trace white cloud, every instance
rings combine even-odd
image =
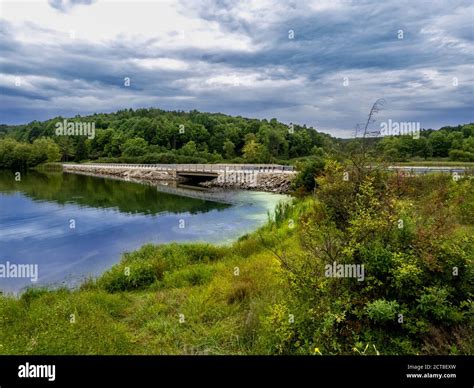
[[[139,2],[127,1],[110,1],[106,0],[83,6],[71,8],[69,12],[61,12],[49,5],[47,1],[20,2],[14,1],[2,1],[2,18],[12,23],[17,29],[16,39],[22,42],[48,43],[67,42],[73,43],[75,39],[92,43],[106,43],[114,40],[129,42],[155,39],[153,46],[160,49],[186,47],[225,49],[250,51],[254,50],[251,40],[245,35],[228,33],[220,30],[218,23],[199,19],[190,15],[185,15],[182,8],[178,6],[176,2],[171,0],[154,2],[150,1]]]
[[[135,58],[130,61],[134,64],[140,67],[150,70],[155,70],[159,69],[164,70],[185,70],[189,68],[189,64],[187,62],[170,58],[147,58],[141,59]]]

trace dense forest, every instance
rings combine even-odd
[[[274,119],[269,121],[197,112],[168,112],[157,109],[141,109],[134,111],[130,109],[108,114],[96,114],[67,120],[71,122],[92,122],[95,126],[95,136],[91,139],[86,136],[55,136],[56,123],[62,122],[65,118],[59,117],[43,122],[33,122],[26,125],[0,127],[0,134],[22,143],[34,143],[38,139],[45,137],[53,138],[58,147],[61,161],[69,161],[97,160],[110,162],[167,163],[199,163],[229,161],[237,163],[248,162],[255,163],[274,162],[320,153],[322,148],[330,149],[333,145],[333,140],[330,135],[323,134],[305,126],[283,124]],[[1,151],[14,148],[13,140],[9,140],[6,145],[2,144]],[[1,160],[2,165],[6,166],[6,160]]]
[[[336,152],[344,153],[353,141],[337,139],[309,127],[278,122],[276,119],[262,120],[199,112],[165,111],[158,109],[130,109],[108,114],[97,114],[66,119],[70,123],[93,123],[95,130],[93,136],[56,136],[56,125],[63,122],[65,118],[57,117],[43,122],[35,121],[25,125],[0,125],[0,168],[25,168],[49,161],[73,161],[78,162],[90,160],[105,162],[149,163],[216,163],[220,162],[245,163],[286,163],[302,157],[319,157]],[[455,127],[444,127],[438,130],[422,130],[419,139],[408,136],[392,136],[375,139],[379,154],[389,161],[440,158],[467,162],[474,161],[474,123]]]

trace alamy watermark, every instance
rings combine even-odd
[[[224,184],[236,184],[236,183],[249,185],[247,186],[252,187],[257,186],[257,181],[258,171],[253,171],[235,170],[226,166],[225,170],[223,174],[219,174],[217,181]]]
[[[357,278],[358,281],[364,281],[365,275],[364,264],[339,264],[335,261],[331,264],[325,264],[325,277],[346,278]]]
[[[16,264],[6,261],[5,265],[0,263],[0,278],[29,278],[31,282],[37,282],[38,278],[38,264]]]
[[[55,376],[56,376],[55,372],[56,370],[55,365],[38,365],[30,364],[27,361],[24,365],[19,365],[18,370],[18,378],[43,378],[49,381],[55,381]]]
[[[94,139],[95,135],[95,122],[69,122],[65,118],[62,123],[61,121],[55,123],[56,130],[55,132],[57,136],[87,136],[90,140]]]
[[[411,135],[415,139],[420,139],[420,122],[399,122],[393,121],[389,118],[388,122],[381,122],[380,127],[380,132],[381,136],[392,136],[407,135]]]

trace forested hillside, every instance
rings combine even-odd
[[[235,162],[245,162],[258,163],[271,162],[309,155],[320,152],[320,148],[331,148],[334,143],[330,135],[318,133],[315,129],[296,125],[287,125],[275,120],[261,120],[192,111],[188,113],[176,111],[168,112],[157,109],[128,109],[109,114],[96,114],[68,119],[69,122],[90,122],[95,124],[95,137],[89,140],[86,136],[55,136],[55,124],[64,120],[61,116],[44,122],[33,122],[26,125],[0,127],[0,132],[20,142],[33,143],[37,138],[50,137],[59,145],[62,161],[78,161],[90,159],[105,159],[109,161],[119,161],[149,163],[198,162],[217,162],[223,160]]]

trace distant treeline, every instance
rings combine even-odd
[[[95,130],[93,136],[79,135],[56,136],[57,123],[63,123],[66,118],[58,117],[43,122],[35,121],[25,125],[0,125],[0,168],[27,168],[46,161],[81,161],[92,160],[106,162],[147,163],[214,163],[218,162],[245,163],[284,163],[293,159],[309,157],[317,159],[324,155],[339,152],[344,155],[347,148],[354,140],[340,140],[306,126],[284,124],[275,119],[267,120],[250,119],[219,114],[203,113],[194,110],[189,112],[167,111],[156,109],[128,109],[113,113],[67,118],[68,122],[81,125],[93,123]],[[397,136],[385,137],[375,140],[379,155],[390,161],[402,161],[412,159],[448,158],[461,161],[474,161],[474,123],[455,127],[444,127],[439,130],[422,130],[419,139],[408,136]]]
[[[61,156],[60,147],[53,139],[44,137],[35,139],[31,144],[27,142],[20,142],[10,137],[0,138],[0,168],[20,170],[29,168],[45,162],[54,162],[60,160]]]
[[[409,135],[384,137],[378,140],[377,147],[387,160],[392,161],[401,161],[412,160],[418,158],[422,159],[439,158],[448,158],[455,161],[474,162],[474,123],[453,127],[445,126],[437,130],[422,130],[418,139]]]
[[[283,124],[275,119],[267,120],[248,119],[220,114],[201,113],[197,111],[185,112],[174,111],[170,112],[157,109],[128,109],[109,114],[97,114],[66,119],[70,122],[95,123],[95,133],[93,139],[86,136],[56,136],[56,125],[63,122],[64,118],[59,117],[43,122],[34,121],[26,125],[10,126],[0,126],[0,135],[11,137],[22,143],[32,143],[37,139],[44,137],[52,138],[60,149],[60,160],[67,161],[100,160],[114,162],[163,163],[200,163],[226,161],[237,163],[268,163],[320,153],[322,148],[329,149],[335,145],[333,137],[304,126]]]

